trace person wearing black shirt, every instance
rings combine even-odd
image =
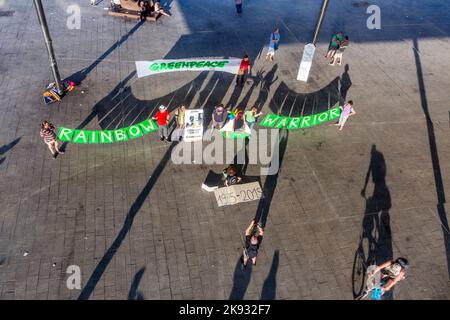
[[[252,230],[254,229],[255,224],[255,220],[252,220],[245,232],[245,247],[247,255],[244,254],[242,263],[245,268],[249,259],[251,260],[253,265],[256,265],[256,260],[260,244],[261,244],[264,232],[264,231],[259,222],[257,226],[257,231],[252,234]]]

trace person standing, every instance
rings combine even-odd
[[[56,159],[57,155],[60,154],[64,154],[64,152],[59,150],[58,141],[57,143],[56,135],[54,131],[54,125],[50,123],[47,121],[43,121],[41,125],[40,132],[40,136],[44,138],[44,141],[47,145],[51,152],[54,159]]]
[[[217,126],[219,130],[223,127],[226,121],[228,113],[225,109],[223,104],[222,103],[218,105],[217,105],[214,110],[212,116],[212,127],[210,128],[215,129]]]
[[[242,12],[242,0],[235,0],[236,10],[238,14],[241,14]]]
[[[349,116],[356,114],[356,113],[353,108],[353,101],[351,100],[349,101],[343,106],[345,107],[340,106],[341,111],[342,110],[339,120],[340,121],[336,124],[334,125],[339,126],[340,126],[339,130],[342,130]]]
[[[257,109],[254,105],[250,110],[245,112],[244,117],[245,122],[248,127],[249,126],[251,133],[256,122],[257,118],[263,114],[262,112],[257,113]]]
[[[175,117],[177,126],[178,134],[178,141],[181,141],[183,137],[184,133],[185,125],[185,109],[186,111],[185,105],[182,104],[175,112]]]
[[[96,4],[96,0],[90,0],[90,4],[91,6],[95,6]]]
[[[162,141],[165,139],[170,142],[169,138],[168,137],[168,124],[170,116],[166,106],[160,104],[159,109],[159,110],[152,119],[157,121],[158,129],[158,133],[160,136],[160,140]]]
[[[268,52],[266,56],[266,60],[269,59],[272,61],[276,50],[278,49],[280,37],[280,33],[279,27],[276,27],[274,31],[275,32],[272,32],[270,39]]]
[[[257,230],[254,234],[253,232],[256,221],[252,220],[245,232],[245,251],[247,255],[244,254],[241,262],[244,268],[245,268],[249,259],[251,260],[253,265],[256,265],[256,260],[259,248],[264,234],[264,230],[259,222],[257,226]]]
[[[249,75],[251,71],[251,70],[249,58],[247,54],[245,54],[240,64],[237,77],[236,80],[236,85],[239,85],[239,81],[242,88],[243,87],[245,79],[245,75],[246,71]]]

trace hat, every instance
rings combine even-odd
[[[164,110],[167,108],[163,105],[160,105],[159,108],[159,110]]]

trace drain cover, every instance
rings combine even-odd
[[[14,16],[12,15],[16,12],[15,11],[7,10],[0,10],[0,17],[3,17],[1,16],[5,17]]]

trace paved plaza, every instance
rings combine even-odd
[[[107,16],[108,0],[102,0],[94,8],[88,1],[43,0],[61,76],[81,83],[60,102],[45,106],[40,95],[51,79],[47,52],[32,0],[0,0],[0,299],[353,299],[358,278],[354,269],[355,257],[361,251],[377,263],[403,256],[411,262],[407,278],[396,286],[387,299],[450,299],[450,207],[446,202],[450,188],[450,72],[450,1],[440,0],[331,1],[323,24],[308,83],[296,80],[304,45],[311,41],[321,2],[316,0],[244,0],[243,13],[238,16],[232,0],[162,0],[173,16],[161,18],[153,24]],[[219,173],[226,165],[174,164],[170,157],[175,145],[160,140],[156,133],[121,143],[87,145],[67,143],[65,153],[54,160],[39,134],[39,125],[45,118],[59,127],[105,130],[129,126],[153,115],[161,103],[173,110],[183,101],[190,108],[204,108],[207,115],[220,102],[232,107],[258,105],[266,115],[306,107],[312,114],[340,95],[354,101],[355,112],[341,132],[330,122],[306,129],[280,131],[280,171],[274,175],[260,177],[265,199],[219,208],[214,195],[200,188],[210,169]],[[214,72],[175,72],[137,79],[134,61],[204,57],[242,57],[246,51],[254,68],[243,90],[235,87],[233,74]],[[265,220],[265,233],[256,265],[241,271],[242,234],[253,217],[263,215]],[[342,66],[330,66],[324,57],[332,34],[341,30],[350,37],[351,45],[345,52]],[[273,62],[265,61],[270,34],[275,26],[280,26],[281,40]],[[369,30],[366,25],[368,4],[381,6],[381,30]],[[66,269],[73,264],[81,268],[81,289],[68,290]],[[81,9],[81,29],[67,28],[67,7],[77,3]],[[246,175],[260,176],[260,165],[248,164]]]

